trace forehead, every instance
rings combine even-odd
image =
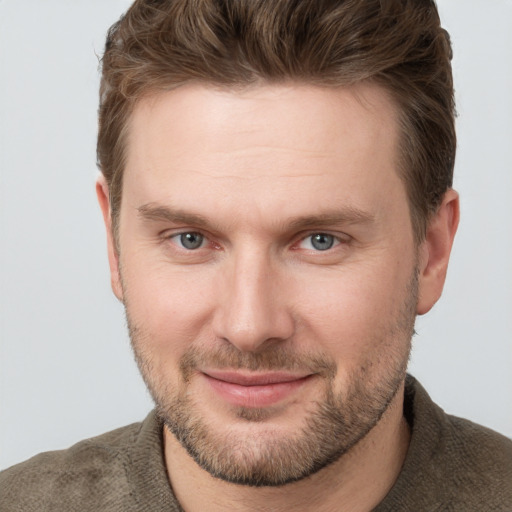
[[[368,145],[377,141],[393,145],[393,137],[389,137],[396,128],[396,112],[389,96],[383,88],[375,85],[363,83],[350,87],[321,87],[299,84],[249,86],[238,89],[222,88],[206,85],[186,85],[172,91],[156,93],[144,97],[137,103],[129,123],[129,140],[128,155],[134,157],[144,147],[154,150],[159,146],[173,152],[173,156],[179,156],[179,142],[193,142],[204,145],[204,149],[218,153],[224,148],[218,147],[223,135],[228,136],[229,150],[244,149],[257,137],[258,141],[268,143],[268,150],[277,149],[279,140],[310,151],[346,151],[345,141],[350,144]],[[274,138],[276,134],[280,136],[278,140]],[[381,136],[387,136],[385,142]]]
[[[317,193],[327,196],[333,204],[340,201],[359,208],[358,202],[370,202],[379,196],[392,195],[393,186],[403,192],[396,170],[397,128],[395,108],[384,89],[367,83],[348,88],[326,88],[300,84],[251,86],[243,89],[220,89],[202,85],[191,85],[145,97],[137,104],[130,121],[128,136],[125,187],[130,188],[135,203],[182,201],[181,207],[189,208],[199,201],[204,208],[218,206],[219,194],[226,208],[232,203],[255,206],[256,196],[259,210],[279,205],[289,210],[290,215],[301,213],[290,210],[307,208]],[[176,195],[186,190],[187,197]]]

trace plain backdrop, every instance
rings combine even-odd
[[[143,418],[152,405],[132,358],[122,309],[110,291],[104,231],[94,192],[98,61],[106,31],[128,6],[128,0],[0,0],[0,470],[44,450],[64,448],[79,440]],[[410,371],[420,379],[435,400],[448,412],[472,419],[512,437],[512,159],[512,0],[439,0],[442,22],[452,35],[459,139],[455,184],[461,195],[462,217],[443,298],[430,314],[418,320]]]

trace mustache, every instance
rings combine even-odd
[[[256,352],[242,352],[230,343],[213,348],[191,346],[180,359],[180,370],[186,382],[192,374],[201,368],[229,369],[253,371],[263,370],[270,371],[281,371],[304,372],[320,375],[330,380],[334,379],[337,371],[337,365],[332,359],[322,354],[314,353],[300,353],[278,346],[272,346],[262,351]]]

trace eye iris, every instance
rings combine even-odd
[[[329,249],[333,246],[334,242],[334,237],[331,235],[319,233],[312,236],[311,239],[312,246],[316,249],[320,251],[324,251]]]
[[[180,241],[183,247],[187,249],[196,249],[200,247],[203,243],[204,237],[198,233],[185,233],[180,236]]]

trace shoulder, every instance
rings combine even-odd
[[[438,445],[439,453],[437,460],[445,468],[447,481],[450,482],[451,489],[457,489],[457,498],[460,502],[482,507],[481,510],[512,510],[512,441],[504,436],[487,428],[464,419],[446,414]]]
[[[427,393],[415,379],[409,378],[408,391],[413,394],[412,416],[413,434],[413,442],[420,446],[416,446],[417,450],[423,450],[434,460],[440,463],[449,472],[454,471],[450,478],[464,480],[467,484],[482,485],[487,485],[493,482],[504,482],[508,476],[510,489],[512,493],[512,440],[488,428],[465,419],[447,414],[431,400]]]
[[[382,512],[402,510],[463,511],[467,512],[494,511],[504,512],[512,510],[512,441],[500,434],[468,420],[449,415],[433,402],[420,384],[413,378],[408,376],[405,389],[404,413],[411,427],[411,442],[402,470],[393,488],[377,511]]]
[[[461,463],[464,462],[469,465],[475,465],[492,471],[495,469],[499,470],[512,471],[512,440],[490,429],[472,422],[468,420],[446,414],[446,422],[444,430],[445,442],[450,445],[450,449],[456,451],[461,457]]]
[[[413,434],[410,448],[413,473],[422,473],[427,483],[441,496],[446,507],[440,510],[486,510],[507,511],[512,510],[512,441],[500,434],[468,420],[447,414],[431,400],[427,393],[417,381],[410,379],[405,393],[411,393],[412,399]],[[427,469],[429,474],[424,474]]]
[[[43,453],[0,473],[0,501],[4,512],[18,511],[75,510],[84,510],[83,503],[92,504],[86,510],[94,510],[94,506],[105,503],[111,498],[110,494],[115,487],[117,493],[129,492],[126,475],[127,453],[126,448],[133,444],[142,424],[136,423],[78,443],[70,448],[65,450]]]

